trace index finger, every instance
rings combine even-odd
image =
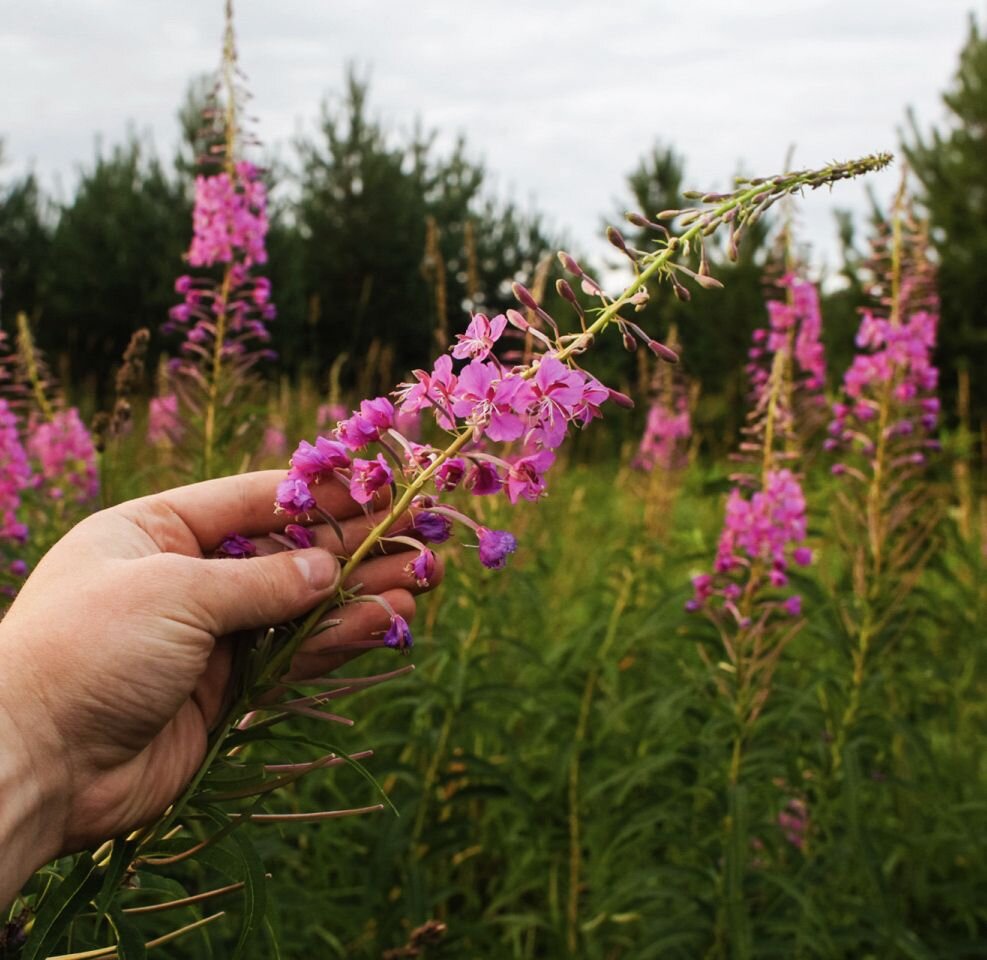
[[[284,470],[265,470],[205,481],[170,490],[121,505],[122,509],[147,528],[147,517],[168,514],[178,518],[195,540],[201,551],[215,550],[226,536],[234,532],[249,537],[280,531],[290,522],[299,522],[297,518],[283,512],[275,513],[274,503],[277,485],[286,475]],[[311,488],[319,506],[340,521],[363,513],[363,507],[352,499],[345,484],[330,476]],[[162,538],[174,540],[174,531],[148,529],[161,549],[189,552],[190,543],[184,548],[162,542]]]

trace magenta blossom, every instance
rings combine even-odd
[[[444,492],[455,489],[461,483],[466,471],[466,461],[458,456],[449,459],[440,465],[435,474],[435,484],[437,489]]]
[[[532,400],[532,389],[528,382],[517,376],[505,375],[496,364],[473,360],[461,372],[452,410],[455,416],[466,418],[468,424],[473,426],[476,438],[483,435],[496,442],[516,440],[525,432],[525,421],[521,418]]]
[[[335,430],[338,438],[348,449],[356,451],[379,439],[384,432],[394,425],[395,411],[392,403],[385,397],[379,397],[362,401],[359,410],[354,412],[349,419],[340,422]]]
[[[428,587],[434,575],[436,564],[436,558],[433,551],[427,548],[420,551],[414,560],[407,565],[407,569],[415,578],[417,584],[421,587]]]
[[[544,494],[546,490],[543,474],[551,467],[556,458],[553,451],[545,449],[518,459],[511,466],[506,479],[507,496],[512,504],[516,504],[521,497],[533,502]]]
[[[584,374],[564,364],[551,355],[543,357],[531,382],[534,395],[530,412],[534,429],[534,439],[540,444],[551,449],[557,448],[564,438],[569,420],[573,418],[577,409],[585,405],[586,394],[591,381]],[[600,403],[608,397],[606,389],[601,387],[603,392]]]
[[[407,383],[400,385],[396,394],[402,412],[407,414],[416,413],[428,407],[435,407],[437,423],[444,429],[452,429],[454,425],[451,413],[459,378],[453,372],[452,360],[448,354],[444,354],[436,360],[432,373],[416,369],[413,374],[417,382],[413,384]]]
[[[350,483],[350,495],[357,503],[364,504],[369,503],[379,489],[392,483],[394,479],[393,472],[382,454],[378,454],[374,460],[354,459],[352,467],[352,473]]]
[[[412,532],[416,533],[427,542],[436,543],[442,543],[449,539],[452,533],[452,522],[448,517],[424,510],[415,517]]]
[[[466,487],[475,495],[480,496],[497,494],[503,487],[504,482],[494,464],[482,460],[475,463],[466,480]]]
[[[310,548],[315,545],[315,538],[310,528],[297,524],[287,524],[284,530],[284,534],[297,548],[302,549]]]
[[[64,489],[69,488],[74,491],[76,500],[81,503],[93,500],[99,495],[99,473],[93,441],[76,408],[72,407],[56,412],[49,422],[31,423],[27,445],[27,452],[37,464],[39,475],[53,499],[60,499]]]
[[[27,527],[16,518],[21,502],[21,492],[33,484],[34,480],[27,454],[20,441],[17,418],[5,399],[0,398],[0,537],[22,542],[27,538]]]
[[[410,649],[413,645],[413,638],[407,620],[396,614],[392,617],[390,625],[384,636],[384,644],[389,647],[405,651]]]
[[[479,525],[476,530],[479,546],[480,559],[482,564],[491,569],[499,569],[505,566],[508,555],[516,551],[517,547],[517,540],[509,531],[493,530]]]
[[[301,441],[290,459],[292,474],[310,482],[323,474],[350,466],[351,461],[344,443],[319,436],[314,445],[305,440]]]
[[[306,482],[299,478],[289,476],[280,482],[277,488],[275,502],[276,509],[294,515],[305,513],[315,508],[316,502]]]
[[[457,334],[458,343],[452,348],[452,356],[458,359],[464,359],[469,358],[482,360],[489,356],[494,344],[502,335],[507,324],[507,317],[502,314],[490,319],[483,314],[476,314],[468,326],[465,334]]]
[[[216,551],[217,556],[232,558],[249,558],[257,555],[257,547],[251,540],[236,533],[231,533],[225,537]]]

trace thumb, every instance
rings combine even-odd
[[[339,584],[340,565],[334,556],[319,547],[243,559],[208,559],[159,554],[160,559],[168,558],[177,568],[169,592],[184,608],[186,618],[190,613],[216,637],[236,631],[274,625],[302,615],[334,592]]]

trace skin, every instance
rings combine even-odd
[[[209,730],[220,716],[229,685],[233,648],[245,631],[299,617],[338,589],[339,559],[352,551],[377,519],[351,500],[343,485],[322,484],[317,489],[320,505],[335,517],[343,530],[344,542],[326,525],[315,525],[316,547],[288,552],[272,538],[291,519],[273,512],[274,491],[282,471],[266,471],[191,485],[125,503],[93,515],[68,532],[37,565],[0,625],[0,906],[9,903],[35,869],[59,855],[90,847],[155,819],[180,794],[203,760]],[[375,603],[360,603],[332,612],[341,624],[306,641],[290,667],[292,680],[321,676],[380,640],[389,623],[389,614]],[[420,588],[406,567],[415,554],[391,546],[360,564],[349,586],[385,598],[397,614],[411,620]],[[259,557],[219,560],[210,556],[232,530],[256,541]],[[442,579],[440,567],[429,588]]]

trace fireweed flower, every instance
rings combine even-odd
[[[477,531],[480,559],[483,565],[491,569],[499,569],[505,566],[508,555],[516,551],[517,547],[517,542],[515,537],[507,531],[493,530],[480,526]]]
[[[284,530],[285,536],[292,542],[294,546],[300,549],[304,549],[312,547],[315,542],[314,536],[309,528],[296,524],[287,524]]]
[[[72,499],[80,503],[90,502],[99,496],[99,474],[93,440],[75,407],[55,412],[49,422],[32,422],[29,431],[27,452],[37,465],[37,476],[51,499],[61,499],[68,492]]]
[[[180,441],[183,433],[183,427],[179,412],[178,397],[172,393],[150,398],[148,414],[147,441],[154,446],[166,443],[174,444]]]
[[[684,453],[683,447],[691,437],[691,419],[686,396],[682,392],[670,401],[663,397],[657,398],[648,411],[645,429],[632,464],[635,468],[648,472],[658,469],[668,471],[680,466]]]
[[[792,563],[803,566],[811,562],[811,551],[802,544],[807,535],[806,501],[798,479],[789,469],[770,470],[766,475],[763,488],[748,497],[738,487],[732,488],[726,504],[724,526],[718,545],[713,573],[693,578],[693,596],[688,605],[689,612],[696,612],[719,597],[721,602],[738,621],[744,617],[734,602],[745,593],[752,595],[763,589],[785,587],[788,583],[787,571]],[[800,599],[794,594],[779,604],[771,601],[771,605],[790,616],[797,616],[801,613]]]
[[[425,511],[418,514],[414,521],[413,530],[427,542],[436,543],[442,543],[446,541],[452,536],[453,526],[452,521],[448,518],[435,513]]]
[[[427,547],[419,552],[415,559],[408,564],[408,570],[415,578],[419,586],[427,587],[434,575],[436,560],[434,552]]]
[[[246,558],[256,556],[257,552],[256,546],[251,540],[233,532],[225,537],[215,553],[219,556],[233,558]]]
[[[275,508],[292,515],[303,514],[315,508],[316,502],[307,483],[298,477],[289,476],[279,483],[276,491]]]
[[[291,474],[307,481],[316,480],[321,474],[330,473],[336,469],[349,467],[351,462],[347,449],[342,443],[323,437],[318,437],[315,444],[302,440],[290,459]]]
[[[350,494],[355,501],[361,504],[366,504],[370,502],[377,491],[393,482],[393,472],[382,454],[378,454],[374,460],[355,459],[353,462],[350,483]]]
[[[182,299],[171,310],[162,330],[184,335],[178,356],[172,361],[163,393],[177,397],[178,415],[186,427],[181,438],[185,446],[201,442],[201,450],[193,450],[205,477],[213,476],[216,442],[232,433],[231,420],[243,396],[257,385],[253,369],[259,362],[277,355],[266,346],[271,338],[266,325],[277,316],[269,279],[257,272],[267,261],[266,236],[268,231],[267,192],[260,169],[242,154],[249,141],[240,112],[247,95],[238,84],[235,45],[228,37],[219,83],[210,108],[205,113],[205,139],[213,143],[195,180],[191,243],[184,257],[189,269],[177,278],[174,291]],[[155,430],[156,439],[178,439],[174,431]]]
[[[5,399],[0,398],[0,537],[23,544],[27,538],[27,528],[18,518],[22,492],[35,484],[34,475],[26,452],[21,442],[17,418]]]
[[[459,359],[469,358],[482,360],[489,356],[495,343],[503,333],[507,324],[507,317],[502,314],[495,317],[491,320],[482,314],[476,314],[472,319],[465,333],[456,335],[458,343],[452,348],[452,357]]]
[[[825,350],[821,340],[822,320],[818,291],[815,285],[789,272],[778,281],[778,286],[786,295],[786,299],[771,299],[766,302],[769,321],[769,327],[754,329],[746,370],[754,400],[764,391],[770,375],[773,358],[779,351],[787,351],[792,357],[791,379],[797,395],[791,399],[797,409],[802,399],[816,408],[825,405],[824,391],[826,378]]]
[[[413,638],[407,620],[396,614],[392,617],[390,625],[384,636],[384,645],[393,648],[403,651],[409,650],[413,645]]]

